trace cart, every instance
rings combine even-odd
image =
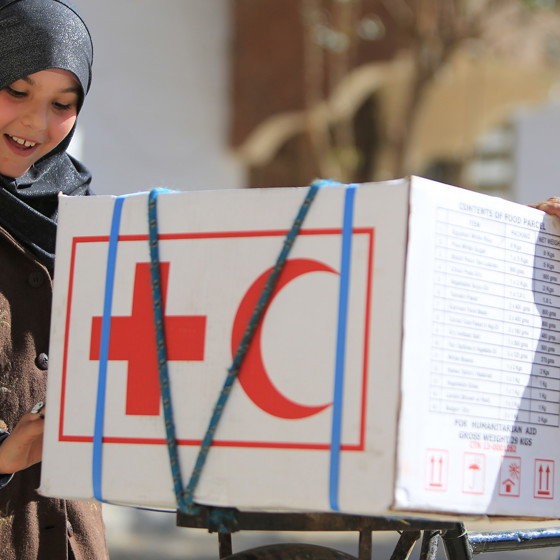
[[[418,542],[420,547],[419,560],[435,560],[439,546],[442,542],[447,560],[472,560],[473,556],[484,553],[555,547],[560,547],[560,527],[553,527],[513,531],[475,532],[468,533],[463,523],[416,519],[373,517],[332,513],[291,513],[233,512],[235,528],[230,531],[218,531],[211,520],[212,508],[204,508],[198,515],[189,515],[177,511],[177,526],[182,527],[206,529],[218,534],[219,559],[227,560],[372,560],[372,532],[397,532],[400,536],[389,560],[407,560]],[[232,549],[232,531],[350,531],[359,533],[359,558],[333,549],[311,544],[282,544],[268,545],[235,553]]]

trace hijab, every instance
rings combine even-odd
[[[0,0],[0,90],[22,78],[45,69],[57,68],[72,72],[77,78],[82,90],[78,111],[90,87],[93,56],[93,47],[88,28],[74,6],[68,0]],[[55,148],[36,162],[23,176],[16,178],[0,175],[0,224],[21,243],[32,252],[53,274],[58,202],[58,193],[75,196],[90,194],[91,174],[84,166],[66,152],[74,131],[74,127],[66,138]]]

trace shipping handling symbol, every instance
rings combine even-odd
[[[447,460],[448,451],[440,450],[428,450],[427,481],[428,490],[436,490],[445,491],[446,482]]]
[[[471,473],[470,487],[473,488],[477,485],[477,473],[481,471],[481,468],[478,462],[472,462],[468,467],[468,468]]]
[[[554,462],[549,460],[535,460],[535,497],[540,498],[553,498],[553,492]]]
[[[112,316],[108,359],[128,361],[128,370],[125,411],[127,415],[157,416],[160,412],[160,395],[150,274],[149,263],[136,263],[133,293],[132,315],[126,317]],[[247,395],[261,410],[276,417],[288,419],[301,419],[317,414],[332,404],[330,403],[313,406],[304,405],[289,399],[276,388],[269,377],[263,361],[261,345],[262,320],[245,358],[238,380]],[[207,316],[171,316],[165,315],[164,321],[168,361],[204,361]],[[232,330],[232,355],[234,354],[262,290],[273,268],[266,271],[255,280],[243,297],[236,314]],[[323,263],[308,259],[295,259],[287,261],[270,299],[270,303],[288,283],[302,275],[313,272],[339,273]],[[90,360],[99,360],[101,340],[102,317],[93,317],[90,353]],[[165,311],[165,305],[170,263],[160,263],[161,270],[163,305]]]
[[[485,456],[478,453],[470,453],[468,452],[464,454],[463,490],[464,493],[473,494],[478,494],[483,493],[485,480]]]
[[[431,459],[431,463],[430,486],[442,487],[443,459],[443,458],[440,456],[439,458],[433,457]]]
[[[520,497],[521,483],[521,457],[505,456],[502,460],[500,468],[500,480],[499,495],[510,497]]]

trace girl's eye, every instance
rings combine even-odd
[[[26,92],[24,91],[18,90],[8,85],[5,89],[10,95],[17,98],[21,98],[26,96]]]
[[[62,111],[66,111],[70,109],[71,109],[72,105],[70,104],[65,104],[57,102],[54,102],[53,104],[55,108]]]

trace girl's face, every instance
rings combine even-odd
[[[35,162],[55,148],[70,132],[76,120],[79,98],[81,90],[78,81],[71,72],[59,69],[47,69],[18,80],[0,91],[0,174],[14,178],[22,176]]]

